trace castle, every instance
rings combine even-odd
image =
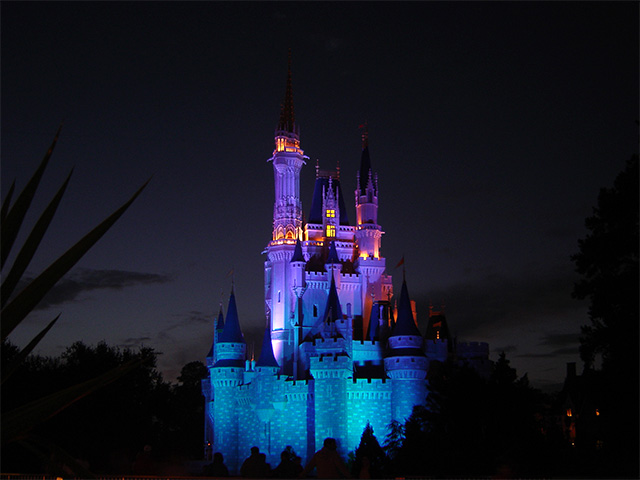
[[[336,438],[342,458],[357,447],[367,422],[382,442],[391,421],[405,422],[415,405],[425,405],[428,391],[427,374],[430,362],[454,357],[486,372],[490,365],[486,343],[457,344],[451,340],[443,312],[430,311],[428,327],[424,336],[419,332],[405,280],[398,298],[393,295],[392,277],[386,273],[386,262],[381,253],[382,228],[378,222],[378,176],[372,171],[366,129],[362,141],[362,150],[355,191],[355,223],[349,220],[338,172],[321,171],[316,164],[316,182],[308,216],[305,222],[300,192],[300,173],[306,162],[294,116],[290,63],[285,96],[275,134],[275,149],[269,161],[273,165],[275,189],[272,236],[265,250],[264,281],[267,324],[259,360],[247,360],[246,344],[239,323],[235,295],[232,290],[225,318],[221,309],[215,324],[213,345],[206,359],[209,375],[202,383],[205,400],[205,442],[208,452],[221,451],[232,474],[237,471],[253,445],[258,446],[272,466],[279,464],[279,453],[290,444],[305,463],[328,437]]]

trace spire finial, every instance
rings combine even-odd
[[[368,123],[366,120],[363,124],[358,127],[363,130],[361,137],[362,139],[362,147],[363,151],[367,146],[368,148]]]
[[[279,130],[295,133],[294,129],[295,121],[292,86],[292,78],[291,69],[292,61],[291,48],[288,49],[288,65],[287,82],[285,96],[283,104],[281,106],[281,112],[279,126],[278,125]]]

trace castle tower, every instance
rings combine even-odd
[[[416,325],[413,315],[409,296],[406,281],[403,281],[398,307],[396,324],[388,340],[389,350],[384,361],[385,371],[392,380],[392,396],[391,400],[392,412],[392,419],[404,423],[411,413],[414,405],[425,405],[427,393],[426,386],[426,377],[428,362],[423,350],[423,339]]]
[[[212,446],[214,435],[214,430],[215,416],[213,400],[213,394],[211,386],[211,375],[201,381],[202,391],[205,401],[205,424],[204,433],[205,459],[212,460]],[[217,319],[214,322],[214,333],[212,345],[206,357],[206,365],[210,372],[215,362],[215,348],[218,342],[219,337],[224,328],[224,319],[222,307],[221,302]]]
[[[363,332],[367,333],[373,301],[384,299],[383,285],[380,280],[385,268],[385,260],[380,253],[382,230],[378,223],[378,179],[372,172],[368,144],[368,131],[366,126],[362,138],[362,149],[360,167],[357,177],[357,187],[355,191],[355,199],[357,223],[355,234],[355,239],[359,253],[356,267],[356,271],[361,274],[362,284],[363,326]]]
[[[293,348],[291,320],[296,306],[290,263],[297,240],[302,239],[303,225],[302,203],[300,197],[300,172],[307,158],[300,146],[299,130],[295,122],[291,73],[291,56],[289,52],[288,76],[284,101],[281,107],[280,119],[275,132],[275,149],[269,161],[273,164],[275,193],[272,238],[266,249],[267,257],[265,264],[265,298],[267,313],[270,317],[271,331],[275,357],[286,373],[291,373],[293,361]]]
[[[348,434],[347,425],[347,379],[353,378],[353,362],[351,356],[351,333],[343,317],[335,282],[332,276],[324,315],[314,329],[316,333],[314,341],[317,354],[310,358],[310,372],[314,379],[314,399],[316,416],[315,423],[315,446],[322,445],[324,438],[329,437],[340,439],[346,439]],[[339,444],[340,453],[345,456],[351,446]]]
[[[246,343],[240,328],[234,291],[232,287],[223,331],[219,336],[214,348],[216,361],[210,369],[210,379],[212,390],[214,423],[212,427],[213,433],[213,450],[221,452],[230,470],[235,471],[238,466],[242,452],[238,452],[238,406],[236,400],[236,388],[243,383],[246,351]]]

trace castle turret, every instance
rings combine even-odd
[[[244,367],[244,362],[246,354],[246,344],[240,327],[234,291],[232,288],[223,329],[214,348],[216,361],[210,369],[211,384],[213,391],[213,410],[215,421],[213,428],[213,449],[222,453],[231,472],[237,470],[240,456],[238,449],[238,410],[235,389],[243,383]]]
[[[406,281],[403,281],[398,307],[396,324],[388,340],[388,351],[384,362],[386,374],[393,380],[391,406],[392,404],[392,419],[404,423],[411,413],[414,406],[426,404],[426,377],[428,362],[423,350],[423,339],[416,325],[413,315],[409,296]]]
[[[293,360],[293,348],[291,340],[291,320],[296,304],[291,275],[290,262],[292,258],[297,240],[301,240],[303,232],[303,214],[300,193],[300,172],[307,158],[300,146],[299,130],[295,122],[291,73],[291,55],[289,51],[289,62],[285,97],[281,107],[280,117],[275,133],[275,149],[269,161],[273,163],[275,198],[273,213],[272,239],[266,248],[267,257],[265,264],[265,297],[267,312],[270,318],[275,357],[286,372],[291,372]]]
[[[362,149],[360,169],[357,175],[357,187],[355,191],[355,199],[357,223],[355,233],[355,239],[358,249],[358,259],[356,265],[356,270],[361,276],[362,280],[363,332],[368,332],[368,321],[374,299],[380,300],[384,298],[383,286],[380,278],[384,272],[386,264],[385,260],[380,254],[382,231],[381,227],[378,223],[378,181],[371,168],[368,141],[368,132],[365,124],[365,130],[362,137]]]

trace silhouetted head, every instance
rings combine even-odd
[[[336,450],[337,448],[337,444],[335,439],[333,438],[327,437],[329,438],[325,438],[323,445],[328,449],[332,450]]]
[[[259,448],[257,446],[253,446],[252,448],[251,446],[251,455],[255,455],[259,454]]]
[[[224,461],[222,453],[219,452],[215,452],[213,456],[213,462],[217,464],[222,464]]]

